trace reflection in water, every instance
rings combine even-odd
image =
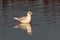
[[[56,0],[52,0],[52,15],[55,16],[56,16],[56,9],[55,11],[56,4]]]
[[[37,1],[35,0],[25,0],[28,1]]]
[[[60,0],[58,0],[58,3],[60,3]]]
[[[13,28],[21,28],[25,30],[26,30],[29,35],[32,35],[32,29],[30,24],[24,24],[22,23],[17,25]]]
[[[2,0],[2,13],[4,20],[3,18],[4,22],[4,26],[7,22],[7,15],[8,11],[7,13],[8,7],[8,0]]]
[[[11,0],[11,3],[18,2],[33,2],[38,0]]]
[[[2,0],[2,5],[3,9],[2,7],[3,11],[3,16],[7,16],[6,13],[8,6],[8,0]]]
[[[47,4],[49,3],[48,0],[43,0],[44,3]]]
[[[26,3],[34,3],[39,0],[25,0]]]
[[[47,22],[50,23],[55,23],[56,21],[56,12],[55,8],[56,4],[55,6],[56,3],[56,0],[51,0],[51,3],[49,4],[53,4],[49,7],[48,2],[48,0],[44,0],[44,16],[46,16]],[[51,7],[51,8],[50,9],[50,7]],[[51,10],[51,11],[50,12],[50,10]]]
[[[5,40],[5,39],[7,40],[10,39],[10,40],[13,40],[13,39],[15,40],[18,39],[21,40],[22,39],[22,40],[26,40],[27,39],[27,40],[39,40],[39,39],[44,40],[44,39],[47,40],[47,39],[50,40],[50,39],[53,40],[53,39],[58,39],[59,38],[60,39],[59,36],[60,34],[59,33],[60,28],[59,27],[60,26],[59,24],[60,24],[60,16],[56,16],[56,13],[57,13],[57,15],[60,15],[60,9],[59,9],[60,7],[59,6],[60,6],[60,3],[56,3],[56,1],[54,2],[54,0],[47,0],[47,1],[44,1],[44,5],[43,5],[42,0],[39,0],[39,2],[31,3],[31,2],[27,2],[27,3],[23,2],[20,3],[20,2],[16,2],[16,0],[13,1],[12,0],[1,0],[2,1],[2,5],[0,5],[0,8],[3,8],[2,10],[4,10],[2,11],[3,12],[3,16],[1,16],[2,13],[0,12],[0,17],[3,18],[2,20],[4,20],[5,22],[2,21],[2,22],[0,21],[2,23],[3,26],[0,27],[0,31],[2,31],[1,34],[0,34],[1,36],[0,37],[1,40],[3,39],[3,40]],[[27,36],[25,37],[23,34],[22,37],[19,34],[20,32],[17,33],[15,30],[13,30],[13,28],[12,28],[13,25],[16,24],[17,22],[14,21],[13,18],[14,16],[20,17],[23,16],[27,9],[28,10],[29,7],[33,11],[33,17],[32,18],[33,19],[32,24],[33,24],[34,29],[36,30],[34,32],[35,34],[34,35],[30,24],[19,24],[15,26],[14,28],[20,28],[27,31],[26,32],[30,35],[33,34],[33,36],[31,36],[31,37]],[[50,23],[50,24],[44,24],[46,22],[44,21],[46,19],[46,21],[47,23]],[[56,26],[54,21],[56,21]],[[7,17],[7,14],[10,15]],[[6,26],[4,25],[3,24],[6,24]],[[11,6],[10,4],[12,4]],[[8,18],[10,19],[8,20]],[[56,18],[58,18],[57,20]],[[34,19],[36,19],[35,21]],[[8,23],[6,24],[6,22]],[[53,25],[52,23],[54,23]],[[9,2],[9,5],[8,2]],[[9,9],[8,6],[9,6]],[[24,33],[21,33],[24,34]],[[12,2],[10,3],[10,2]],[[3,6],[1,7],[1,6]],[[43,7],[45,7],[43,8]],[[44,14],[42,15],[42,14]],[[40,18],[40,17],[42,17]],[[45,17],[43,18],[43,17]],[[13,36],[11,37],[11,36]],[[1,38],[3,38],[1,39]],[[10,1],[10,2],[9,1]],[[59,1],[58,1],[59,2]],[[14,3],[13,2],[14,2]],[[1,3],[0,3],[1,4]],[[0,9],[1,10],[1,9]],[[8,21],[8,22],[7,22]],[[41,25],[40,24],[41,24]],[[58,26],[59,25],[59,26]],[[35,27],[34,27],[35,26]],[[39,30],[39,31],[38,31]],[[36,31],[37,31],[37,32]],[[15,34],[14,34],[15,33]],[[18,34],[18,35],[17,35]],[[21,38],[20,38],[21,37]],[[27,38],[28,38],[28,39]]]
[[[11,3],[14,3],[16,1],[12,0],[11,1]]]

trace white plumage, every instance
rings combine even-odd
[[[20,18],[15,17],[13,18],[21,22],[22,23],[30,23],[31,22],[31,18],[32,12],[30,11],[28,11],[27,14],[28,15]]]

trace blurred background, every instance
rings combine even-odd
[[[0,40],[60,40],[60,0],[0,0]],[[14,27],[19,24],[20,24],[20,22],[13,19],[14,17],[18,17],[25,16],[27,12],[27,11],[31,10],[33,14],[32,15],[32,20],[30,25],[28,26],[27,24],[27,26],[32,28],[32,35],[27,34],[27,32],[25,30],[18,28],[17,29],[15,28]],[[25,24],[24,26],[26,26]]]

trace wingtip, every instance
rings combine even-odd
[[[15,16],[14,19],[17,19]]]

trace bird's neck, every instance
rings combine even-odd
[[[31,19],[31,15],[27,15],[27,18],[30,19]]]
[[[28,17],[32,16],[28,14],[27,17]]]
[[[27,19],[26,17],[27,22],[30,22],[31,20],[31,15],[27,15]]]

